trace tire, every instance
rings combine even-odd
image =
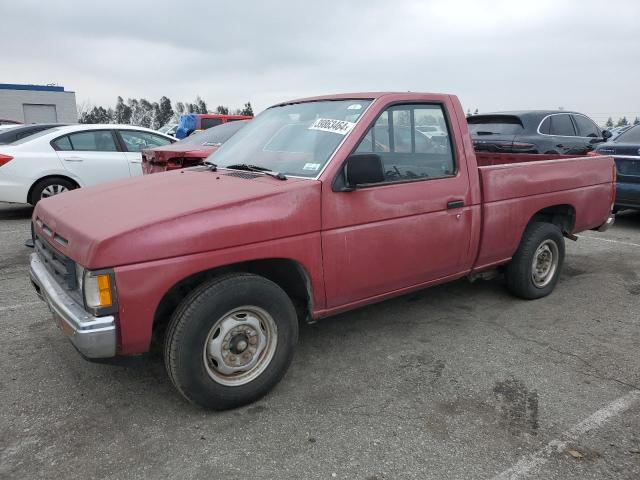
[[[506,284],[511,293],[523,299],[536,299],[549,295],[555,287],[564,261],[565,249],[564,238],[560,229],[555,224],[536,222],[530,224],[525,230],[520,244],[510,263],[506,266]],[[534,261],[539,268],[534,269]]]
[[[77,188],[77,185],[73,182],[67,179],[60,177],[51,177],[38,181],[34,186],[31,194],[30,203],[35,206],[41,199],[45,198]]]
[[[298,337],[298,322],[294,307],[289,297],[277,284],[263,277],[246,273],[236,273],[222,276],[209,281],[197,288],[186,297],[173,314],[165,337],[164,354],[165,364],[171,381],[180,393],[189,401],[205,408],[219,410],[232,408],[255,401],[271,390],[281,379],[291,363]]]

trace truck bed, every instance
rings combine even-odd
[[[612,156],[590,156],[559,158],[533,161],[527,158],[518,163],[507,163],[478,167],[482,199],[483,220],[480,247],[475,269],[482,269],[508,260],[516,249],[525,227],[535,213],[555,205],[563,205],[574,214],[574,222],[569,234],[599,227],[610,213],[611,200],[615,195],[615,167]]]

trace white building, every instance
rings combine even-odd
[[[75,92],[65,91],[63,86],[0,84],[0,119],[12,120],[22,122],[26,124],[33,123],[77,123],[77,114]]]

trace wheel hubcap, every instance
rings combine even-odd
[[[53,196],[68,191],[68,188],[62,185],[54,184],[53,185],[49,185],[42,191],[41,198],[45,198]]]
[[[547,239],[538,247],[534,255],[532,266],[532,280],[534,285],[539,288],[542,288],[548,285],[553,279],[556,273],[559,258],[558,251],[558,247],[555,241]]]
[[[268,365],[273,357],[277,343],[277,329],[273,318],[263,309],[253,306],[243,306],[228,313],[216,322],[208,334],[204,349],[204,361],[206,369],[211,378],[220,384],[237,386],[248,383],[261,374]]]

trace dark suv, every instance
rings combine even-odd
[[[522,153],[573,154],[577,155],[584,154],[594,149],[595,145],[610,137],[610,132],[601,130],[589,117],[576,112],[560,111],[538,110],[536,111],[519,111],[490,113],[470,116],[467,119],[475,150],[478,151]]]

